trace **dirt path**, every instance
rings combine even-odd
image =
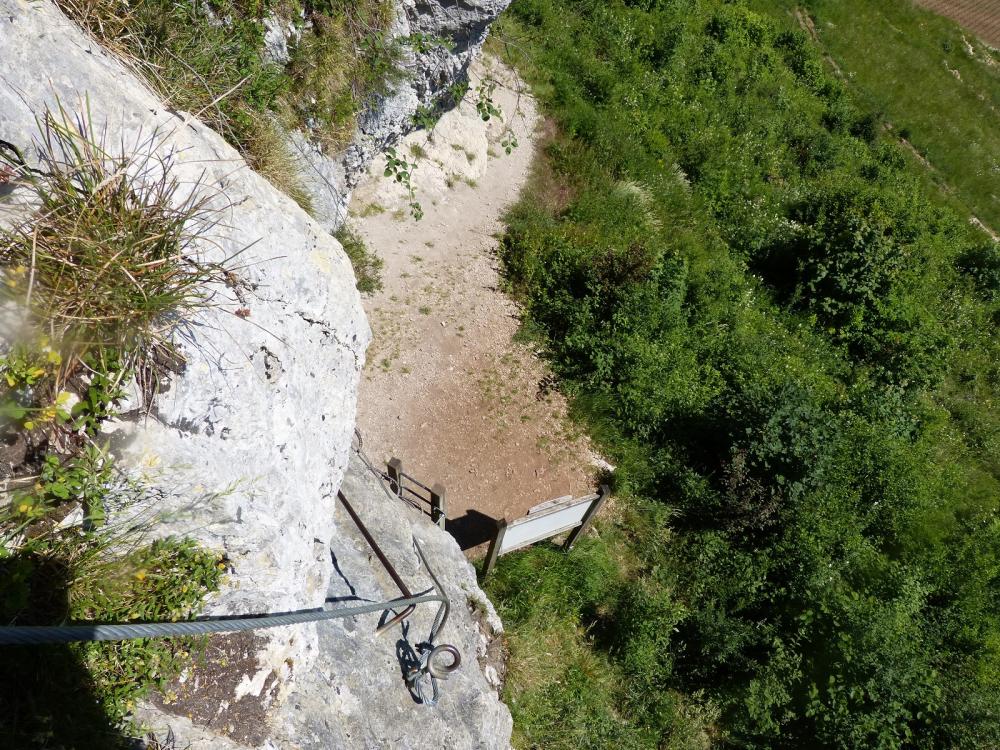
[[[361,388],[358,420],[368,454],[377,462],[400,456],[407,471],[427,484],[442,482],[448,490],[449,526],[466,548],[485,541],[498,517],[517,518],[538,502],[567,494],[582,495],[592,488],[596,466],[586,438],[576,433],[566,416],[566,401],[550,387],[545,367],[525,345],[512,341],[518,326],[519,310],[500,290],[495,250],[502,212],[515,201],[528,175],[535,144],[538,118],[533,101],[516,93],[511,73],[489,60],[473,71],[472,89],[461,106],[441,119],[430,138],[422,131],[409,136],[396,150],[409,160],[420,157],[412,181],[425,214],[419,222],[408,216],[405,190],[383,175],[384,161],[377,162],[353,197],[351,224],[385,263],[383,291],[364,300],[374,334]],[[476,110],[477,84],[486,73],[501,81],[492,97],[504,114],[484,123]],[[509,156],[501,148],[506,120],[520,143]]]

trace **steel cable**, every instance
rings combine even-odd
[[[194,636],[214,633],[243,631],[284,626],[349,617],[428,602],[447,603],[446,597],[434,593],[327,610],[309,610],[260,616],[254,615],[206,619],[178,622],[42,626],[14,626],[0,627],[0,645],[29,645],[120,640],[154,637]]]

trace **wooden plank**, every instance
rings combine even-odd
[[[527,512],[528,515],[546,510],[552,506],[565,503],[569,503],[573,501],[573,495],[566,495],[561,497],[552,499],[539,504],[531,508]]]
[[[446,506],[446,489],[441,483],[435,483],[430,491],[431,517],[434,522],[442,528],[445,528],[446,524],[447,511]]]
[[[610,493],[607,485],[602,485],[598,494],[583,518],[579,526],[569,534],[563,546],[564,550],[569,551],[578,538],[587,530],[596,515],[607,499]]]
[[[564,532],[577,526],[581,523],[592,503],[585,500],[583,502],[577,501],[570,505],[554,506],[545,511],[521,518],[509,524],[504,542],[499,551],[500,555],[526,545]]]
[[[389,460],[387,466],[389,479],[392,490],[398,495],[401,495],[402,481],[401,476],[403,473],[403,464],[401,459],[394,457]]]
[[[566,532],[578,528],[579,523],[574,523],[542,532],[533,537],[522,538],[515,542],[506,542],[500,554],[506,554],[559,535]]]
[[[482,580],[484,581],[492,570],[500,553],[499,551],[506,533],[507,525],[506,519],[501,519],[497,524],[497,530],[495,536],[491,542],[485,559],[482,574]]]

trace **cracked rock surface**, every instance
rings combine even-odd
[[[477,583],[475,573],[454,540],[429,521],[428,517],[385,493],[378,480],[357,456],[353,454],[341,489],[394,567],[415,594],[433,585],[413,546],[416,539],[451,603],[450,615],[435,644],[452,644],[460,650],[462,665],[440,684],[440,700],[436,706],[418,704],[403,681],[403,664],[428,636],[437,610],[436,603],[420,604],[406,623],[376,637],[377,614],[333,621],[320,625],[318,651],[312,670],[297,681],[297,689],[284,704],[279,716],[281,741],[276,746],[316,750],[345,747],[410,749],[437,748],[508,749],[512,723],[510,714],[485,675],[490,674],[489,647],[502,630],[498,616]],[[343,507],[337,503],[337,533],[329,545],[334,572],[328,594],[336,607],[357,599],[383,601],[400,595],[389,576],[381,567]]]

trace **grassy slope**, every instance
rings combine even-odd
[[[998,493],[994,308],[971,295],[952,267],[970,239],[961,230],[962,213],[925,232],[903,308],[951,339],[932,387],[910,395],[894,418],[896,391],[865,391],[870,364],[856,359],[841,331],[788,307],[766,256],[768,211],[786,212],[788,197],[823,189],[824,169],[796,171],[787,133],[840,169],[869,148],[835,131],[809,130],[824,106],[781,71],[761,87],[707,94],[683,80],[700,67],[723,80],[753,55],[734,44],[736,62],[698,59],[715,45],[698,35],[712,11],[726,17],[717,2],[609,3],[606,17],[593,3],[520,0],[500,34],[563,134],[549,144],[532,187],[513,216],[504,260],[560,370],[619,467],[619,507],[569,561],[544,548],[504,559],[490,588],[509,626],[513,662],[507,687],[520,747],[700,747],[725,738],[747,746],[903,746],[941,742],[927,717],[945,717],[939,707],[908,708],[907,685],[928,678],[898,673],[889,665],[935,663],[923,650],[943,633],[921,619],[960,617],[961,606],[938,613],[915,591],[939,588],[941,598],[996,573],[989,551],[968,571],[946,551],[956,541],[970,552],[994,528]],[[952,99],[954,78],[930,52],[941,47],[935,31],[912,26],[906,41],[846,20],[837,31],[857,35],[855,51],[882,35],[881,59],[912,62],[931,81],[909,82],[934,101],[924,109],[948,112],[954,129],[918,128],[919,102],[912,101],[913,121],[896,114],[893,87],[877,65],[857,70],[848,88],[859,132],[865,108],[881,110],[927,154],[957,192],[937,191],[915,158],[905,171],[924,182],[917,213],[968,207],[987,220],[996,174],[969,174],[959,150],[996,136],[977,97]],[[800,452],[794,441],[834,446],[832,490],[810,491],[802,508],[782,518],[786,539],[739,539],[729,519],[715,525],[711,510],[770,491],[792,506],[792,496],[739,462],[785,440],[779,433],[754,443],[789,414],[799,415],[784,424],[794,432],[813,419],[832,425],[844,420],[844,434],[798,435],[780,451]],[[790,407],[780,399],[762,406],[768,425],[752,424],[728,447],[726,434],[763,393],[800,388],[815,394]],[[996,654],[979,657],[976,696],[989,695]],[[891,178],[879,185],[886,205],[907,200],[907,179]],[[972,747],[990,714],[971,704],[957,709],[981,722],[954,745]],[[750,2],[785,29],[798,26],[779,2]],[[964,636],[973,652],[989,640],[970,617]],[[902,3],[876,3],[893,19],[920,17]],[[913,437],[889,435],[898,416],[921,426]],[[971,61],[969,79],[996,88],[989,69]],[[836,11],[854,19],[878,11],[858,1]],[[647,244],[659,282],[643,293]],[[901,504],[901,515],[872,523],[873,508]],[[871,154],[894,159],[877,144],[889,140],[875,133]],[[819,563],[812,582],[795,579],[804,568]],[[860,643],[863,660],[834,644]],[[682,506],[688,516],[671,521],[667,505]],[[691,191],[672,163],[686,164]],[[787,591],[821,584],[798,599]],[[748,258],[767,278],[746,273]],[[962,40],[955,28],[941,21],[946,35]],[[931,648],[953,649],[950,635]],[[853,683],[868,669],[879,679]],[[841,410],[842,401],[871,401]]]
[[[872,109],[883,112],[898,133],[905,135],[937,172],[931,177],[973,214],[997,232],[1000,226],[1000,55],[945,18],[898,0],[874,0],[865,3],[830,0],[809,0],[806,5],[823,48],[836,60],[859,99]],[[757,0],[754,4],[779,18],[797,5],[789,0]]]

